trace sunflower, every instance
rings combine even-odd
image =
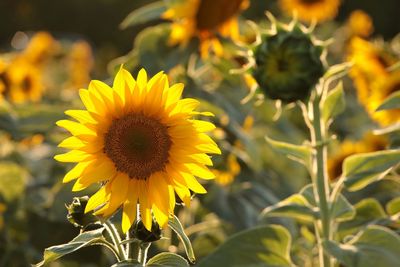
[[[348,21],[348,25],[350,29],[352,35],[363,37],[367,37],[373,32],[374,28],[372,20],[370,16],[365,12],[361,10],[356,10],[351,13]]]
[[[310,22],[314,21],[319,22],[330,20],[336,17],[341,0],[280,0],[279,5],[282,10],[290,16],[296,12],[299,19],[305,21]]]
[[[42,31],[33,35],[24,51],[23,51],[21,56],[25,58],[28,61],[37,66],[42,66],[45,61],[55,52],[58,46],[57,42],[54,39],[50,33]]]
[[[39,101],[42,95],[43,87],[41,75],[40,71],[33,65],[22,58],[18,58],[13,60],[2,75],[2,83],[4,87],[3,94],[10,99],[13,103],[22,103],[28,101]]]
[[[380,79],[373,83],[371,93],[370,100],[367,105],[367,110],[370,114],[371,118],[383,126],[387,126],[393,123],[400,121],[400,109],[396,109],[377,111],[376,110],[391,94],[400,91],[400,71],[389,73],[389,76]]]
[[[72,88],[81,88],[85,86],[89,83],[90,79],[90,73],[93,67],[93,58],[91,46],[85,41],[77,41],[72,45],[70,53],[68,56],[68,65],[69,79],[67,87]]]
[[[388,140],[383,136],[374,135],[370,133],[366,133],[360,141],[356,142],[348,140],[344,140],[336,153],[329,158],[328,163],[328,176],[330,180],[334,180],[341,175],[342,171],[342,165],[345,159],[350,156],[359,153],[365,153],[383,150],[388,146]]]
[[[173,45],[180,43],[186,45],[192,37],[198,37],[200,41],[200,52],[203,58],[208,56],[209,49],[212,49],[218,56],[222,55],[223,50],[220,42],[217,37],[218,34],[224,37],[239,41],[239,30],[238,26],[237,15],[249,5],[249,0],[188,0],[186,1],[178,1],[174,4],[163,14],[163,18],[172,20],[173,21],[170,39],[170,44]]]
[[[161,72],[148,80],[145,69],[140,70],[136,81],[126,69],[121,68],[117,74],[112,88],[99,81],[92,81],[87,89],[82,89],[78,92],[87,110],[70,110],[65,113],[78,121],[58,120],[57,125],[66,129],[73,135],[60,143],[60,147],[71,149],[68,153],[55,156],[56,160],[63,162],[77,162],[76,166],[66,174],[63,181],[68,182],[77,179],[72,190],[77,191],[87,188],[91,184],[101,182],[102,186],[88,201],[85,212],[94,211],[97,216],[110,217],[119,207],[123,205],[122,228],[125,233],[136,220],[137,204],[139,205],[140,216],[147,230],[151,229],[153,216],[161,226],[165,226],[174,209],[175,201],[175,193],[188,205],[190,200],[190,190],[196,193],[206,193],[205,188],[194,178],[212,179],[216,176],[207,168],[213,163],[207,153],[221,154],[220,150],[214,141],[205,133],[216,128],[212,123],[192,118],[196,115],[212,115],[211,113],[193,111],[199,105],[199,101],[190,98],[180,99],[183,89],[183,84],[176,84],[169,86],[167,76]]]
[[[354,63],[354,65],[350,71],[350,76],[353,80],[357,93],[358,98],[360,102],[373,119],[383,126],[387,126],[391,123],[399,121],[399,110],[382,111],[376,112],[376,110],[390,94],[400,90],[400,72],[389,72],[387,69],[396,62],[396,57],[381,45],[370,42],[357,37],[350,40],[348,60]]]

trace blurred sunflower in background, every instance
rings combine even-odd
[[[4,67],[5,69],[1,75],[0,90],[4,96],[14,103],[20,104],[29,101],[39,101],[41,98],[43,90],[43,86],[41,73],[38,68],[31,64],[21,57],[14,60],[9,64]]]
[[[31,38],[25,49],[22,51],[21,56],[27,61],[31,63],[37,67],[43,67],[45,62],[54,54],[55,54],[59,46],[58,42],[54,39],[50,33],[43,31],[41,31],[34,34]]]
[[[161,227],[165,226],[175,206],[175,192],[188,206],[190,201],[190,190],[196,193],[206,193],[204,187],[196,180],[195,176],[205,179],[212,179],[216,176],[206,167],[213,164],[207,153],[221,154],[217,144],[205,133],[212,130],[216,127],[210,122],[194,119],[194,115],[213,115],[209,113],[193,111],[201,103],[193,98],[180,99],[183,89],[183,84],[176,84],[169,86],[167,76],[161,72],[148,80],[146,72],[143,68],[139,73],[136,82],[129,72],[121,68],[116,77],[112,88],[99,81],[92,81],[89,85],[89,89],[80,89],[79,94],[87,110],[70,110],[65,113],[78,121],[62,120],[56,124],[70,132],[73,136],[66,139],[58,145],[72,150],[67,153],[55,156],[56,160],[63,162],[77,162],[76,166],[66,174],[63,181],[68,182],[77,179],[72,191],[78,191],[86,188],[93,183],[102,182],[103,186],[89,199],[85,212],[95,210],[95,215],[110,216],[123,204],[122,228],[125,233],[136,220],[138,202],[139,203],[141,219],[146,229],[151,230],[153,215]]]
[[[72,88],[77,89],[85,87],[89,83],[90,79],[90,74],[92,69],[94,65],[93,55],[91,46],[86,41],[80,40],[72,44],[71,50],[67,58],[67,62],[69,78],[67,82],[67,88]]]
[[[349,18],[348,21],[348,25],[350,29],[352,37],[353,36],[357,36],[365,38],[371,35],[374,29],[374,26],[371,17],[365,12],[361,10],[356,10],[351,13]]]
[[[330,20],[336,17],[341,1],[339,0],[279,0],[279,5],[283,12],[290,16],[293,16],[293,14],[297,13],[298,18],[303,21],[310,22],[321,22],[325,21]]]
[[[391,123],[399,121],[398,110],[376,112],[376,110],[390,94],[399,90],[399,71],[391,72],[387,69],[397,62],[395,55],[386,49],[383,44],[375,43],[356,37],[355,37],[350,40],[348,51],[348,60],[354,64],[350,71],[350,76],[353,80],[356,89],[359,102],[364,106],[370,117],[384,127]]]
[[[211,49],[217,56],[221,56],[224,51],[217,35],[234,40],[240,40],[238,21],[237,17],[240,12],[247,8],[249,4],[249,0],[189,0],[187,1],[177,1],[171,4],[171,7],[163,14],[163,18],[168,19],[173,21],[169,44],[174,45],[179,43],[185,45],[194,37],[200,38],[200,53],[203,58],[207,57]]]
[[[370,100],[367,105],[367,110],[369,111],[371,118],[383,126],[387,126],[400,121],[400,109],[396,109],[377,111],[376,110],[390,95],[396,92],[400,92],[400,71],[396,71],[391,73],[386,77],[378,79],[371,86],[372,88],[371,93]]]
[[[379,135],[374,135],[371,133],[366,133],[360,141],[344,140],[339,147],[328,160],[328,174],[330,181],[334,180],[339,177],[342,173],[342,165],[345,159],[350,156],[359,153],[365,153],[383,150],[387,148],[389,144],[389,140],[385,136]]]

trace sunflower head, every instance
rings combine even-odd
[[[324,72],[324,65],[322,59],[324,47],[315,41],[312,34],[306,32],[301,25],[296,22],[291,25],[277,25],[276,30],[261,35],[261,41],[259,45],[255,47],[254,52],[255,65],[252,70],[253,76],[261,89],[266,95],[272,99],[279,99],[286,103],[305,99],[309,96],[312,89]]]
[[[352,34],[353,35],[363,37],[367,37],[373,32],[374,28],[372,20],[370,16],[365,12],[361,10],[354,10],[350,15],[348,22],[349,27]]]
[[[173,20],[170,42],[173,45],[178,43],[185,44],[193,37],[197,37],[200,41],[200,50],[202,57],[207,57],[210,49],[218,55],[222,55],[223,50],[222,46],[217,37],[218,35],[235,40],[239,40],[239,32],[237,20],[237,15],[248,6],[249,0],[189,0],[185,1],[172,1],[168,10],[163,14],[163,18]]]
[[[48,32],[41,31],[32,36],[27,46],[23,52],[23,55],[28,61],[37,66],[42,65],[49,57],[51,55],[55,52],[58,47],[58,44]]]
[[[94,214],[109,218],[119,207],[123,207],[122,228],[125,233],[136,220],[140,219],[147,230],[151,231],[153,217],[161,227],[165,226],[175,207],[175,192],[183,201],[190,202],[191,191],[204,194],[206,191],[196,178],[211,179],[215,176],[208,168],[213,163],[207,153],[221,153],[215,142],[205,133],[214,129],[213,123],[195,119],[200,115],[211,116],[211,113],[194,111],[201,104],[195,99],[181,99],[184,84],[175,84],[170,86],[166,75],[161,72],[148,80],[146,70],[141,70],[136,80],[125,70],[121,68],[111,87],[99,81],[92,81],[89,85],[89,90],[81,89],[79,93],[86,109],[82,110],[70,110],[65,113],[77,121],[61,120],[57,124],[70,132],[73,136],[64,140],[59,146],[70,149],[70,152],[54,157],[60,162],[74,162],[78,164],[64,176],[64,182],[76,180],[73,191],[81,190],[95,183],[101,183],[99,190],[88,201],[85,211],[89,212],[95,210]],[[140,217],[136,218],[138,206]]]
[[[3,74],[1,74],[0,81],[0,87],[3,86],[3,94],[10,99],[13,103],[23,103],[27,101],[32,101],[34,102],[39,101],[42,95],[43,87],[40,71],[32,64],[28,62],[23,58],[17,58],[11,62]]]
[[[400,121],[400,109],[396,109],[377,111],[376,110],[390,95],[396,92],[400,91],[400,71],[396,71],[388,74],[388,76],[379,78],[373,83],[371,85],[371,91],[368,103],[366,105],[367,110],[370,114],[372,118],[382,126],[386,126]]]
[[[334,180],[339,177],[342,173],[342,165],[345,159],[350,156],[359,153],[365,153],[383,150],[388,146],[388,139],[384,136],[378,135],[374,135],[371,133],[366,133],[362,139],[356,142],[354,141],[346,140],[342,143],[337,151],[329,158],[328,163],[328,176],[330,180]]]
[[[283,11],[290,16],[297,14],[298,18],[303,21],[310,22],[314,21],[319,22],[330,20],[336,17],[341,1],[339,0],[279,0],[279,5],[282,10]]]

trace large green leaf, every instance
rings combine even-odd
[[[50,247],[45,249],[44,254],[44,260],[36,265],[36,267],[40,267],[61,257],[76,251],[84,247],[90,246],[92,245],[104,243],[105,239],[103,235],[104,228],[100,228],[95,230],[84,232],[80,234],[68,243],[60,245]]]
[[[189,263],[182,257],[178,255],[173,253],[164,252],[159,254],[158,254],[149,260],[146,265],[148,267],[189,267]]]
[[[345,101],[342,82],[339,82],[337,86],[329,92],[323,104],[322,109],[322,117],[324,121],[324,122],[328,123],[331,119],[333,119],[338,115],[344,111],[345,107]]]
[[[305,145],[296,145],[284,142],[277,141],[270,138],[266,136],[265,138],[268,143],[272,146],[272,148],[278,152],[288,156],[290,158],[303,164],[308,167],[309,165],[310,167],[311,153],[311,148]]]
[[[196,260],[192,246],[191,242],[187,235],[185,233],[183,227],[178,218],[174,215],[172,216],[171,216],[169,221],[168,224],[171,229],[176,233],[182,242],[183,244],[188,258],[191,263],[194,263]]]
[[[372,198],[367,198],[362,200],[354,205],[355,215],[351,221],[347,221],[340,224],[338,234],[342,237],[353,234],[359,231],[367,224],[373,222],[377,224],[381,222],[384,223],[384,221],[387,216],[382,206],[376,199]]]
[[[269,225],[253,228],[233,235],[214,252],[198,264],[199,267],[219,267],[223,266],[238,267],[286,267],[293,266],[291,261],[289,252],[291,244],[291,237],[289,233],[284,227],[277,225]]]
[[[386,204],[386,210],[389,215],[394,215],[398,213],[400,213],[400,197],[397,197],[393,199]]]
[[[329,68],[324,75],[324,79],[326,80],[329,79],[333,79],[338,78],[347,74],[347,73],[350,69],[352,65],[353,64],[349,62],[345,62],[343,63],[334,65],[329,67]]]
[[[334,218],[339,222],[341,222],[353,219],[356,213],[355,209],[347,200],[341,193],[336,200],[332,205],[331,210],[332,218]]]
[[[400,91],[397,91],[393,93],[377,108],[376,112],[377,111],[394,109],[400,109]]]
[[[263,210],[261,216],[278,216],[293,218],[298,220],[312,223],[314,221],[318,218],[318,210],[316,207],[312,207],[305,197],[300,194],[295,194],[279,202],[278,203]]]
[[[345,185],[349,191],[354,191],[359,190],[363,188],[371,183],[380,179],[384,177],[391,168],[400,162],[400,150],[388,150],[384,151],[380,151],[376,152],[359,154],[353,155],[345,159],[343,165],[343,174],[345,177]]]
[[[165,12],[167,8],[164,2],[165,1],[157,1],[144,6],[134,10],[126,17],[120,25],[121,28],[124,29],[128,27],[137,25],[141,24],[157,19],[161,18],[161,15]]]
[[[330,254],[336,258],[339,262],[347,267],[376,267],[380,266],[385,267],[400,266],[400,237],[395,233],[384,227],[374,225],[370,225],[362,232],[346,244],[339,244],[333,241],[325,241],[324,246]]]

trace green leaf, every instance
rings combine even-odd
[[[278,203],[263,210],[261,216],[279,216],[293,218],[298,220],[307,222],[311,222],[315,221],[318,217],[318,208],[313,208],[304,196],[300,194],[295,194],[283,200]]]
[[[331,212],[333,218],[334,218],[339,222],[341,222],[353,219],[356,213],[355,209],[347,200],[342,194],[340,194],[337,199],[332,205]]]
[[[268,225],[254,228],[240,232],[232,236],[213,253],[207,257],[197,265],[201,267],[241,266],[262,267],[286,267],[293,266],[291,261],[289,252],[291,243],[291,237],[289,233],[284,227],[277,225]]]
[[[353,155],[345,159],[343,165],[343,174],[345,177],[345,185],[349,191],[354,191],[359,190],[363,188],[373,182],[383,178],[391,169],[394,166],[400,162],[400,150],[388,150],[384,151],[380,151],[376,152],[359,154]]]
[[[158,254],[149,260],[146,265],[148,267],[189,267],[189,263],[182,257],[178,255],[173,253],[164,252],[159,254]]]
[[[400,212],[400,197],[397,197],[393,199],[386,204],[386,210],[389,215],[394,215]]]
[[[376,224],[384,220],[387,216],[382,206],[376,199],[372,198],[367,198],[362,200],[354,205],[355,211],[355,215],[351,221],[347,221],[340,224],[339,229],[339,234],[343,237],[352,234],[356,233],[358,231],[367,224],[373,222]]]
[[[272,146],[272,148],[278,152],[286,155],[293,160],[297,161],[303,164],[308,167],[310,165],[311,155],[311,151],[310,147],[303,145],[296,145],[288,143],[277,141],[265,136],[266,141]]]
[[[143,265],[138,262],[139,261],[133,260],[125,260],[120,262],[119,262],[112,265],[111,267],[142,267]]]
[[[92,245],[104,243],[105,239],[102,233],[104,230],[104,228],[100,228],[95,230],[84,232],[80,234],[68,243],[60,245],[50,247],[45,249],[44,254],[44,260],[36,265],[36,267],[40,267],[61,257],[76,251],[84,247],[90,246]]]
[[[120,25],[120,29],[125,29],[131,26],[134,26],[142,24],[156,19],[160,19],[162,14],[167,10],[166,6],[164,2],[165,1],[158,1],[149,4],[137,9],[133,10],[123,21]]]
[[[375,110],[377,111],[394,109],[400,109],[400,91],[396,91],[387,97],[383,103]]]
[[[185,233],[183,227],[178,218],[174,215],[172,216],[171,216],[169,221],[168,224],[171,229],[176,233],[182,242],[184,246],[186,253],[187,256],[190,262],[190,263],[194,263],[196,260],[192,246],[191,242],[187,235]]]
[[[365,231],[362,232],[346,244],[339,244],[333,241],[324,241],[324,246],[330,254],[336,258],[339,262],[347,267],[366,267],[389,266],[399,266],[400,260],[400,237],[392,231],[384,227],[373,225],[367,227]]]
[[[324,75],[324,78],[325,80],[330,78],[339,77],[347,74],[347,73],[350,69],[353,63],[347,62],[339,64],[335,65],[334,65],[330,67],[329,68]]]
[[[345,107],[345,101],[342,82],[339,82],[337,86],[329,92],[323,104],[322,109],[322,117],[326,124],[327,123],[332,119],[344,111]]]

